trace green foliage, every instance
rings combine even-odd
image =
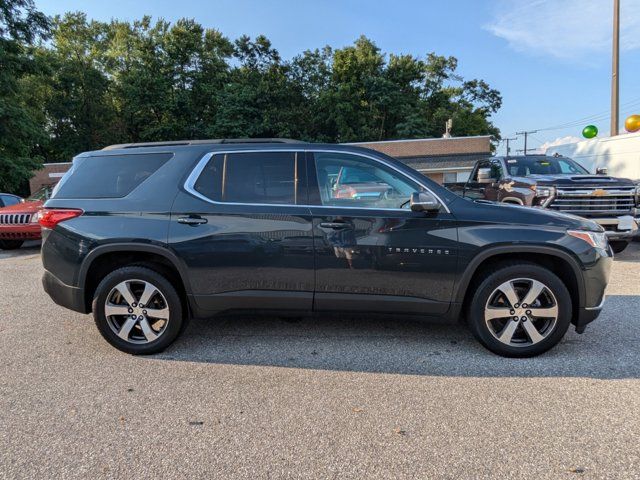
[[[32,0],[0,0],[0,191],[15,191],[23,194],[26,189],[25,185],[33,171],[41,166],[41,160],[36,153],[39,143],[45,141],[45,133],[41,123],[36,120],[37,115],[25,100],[27,93],[20,83],[21,79],[28,75],[37,74],[38,63],[33,60],[32,45],[48,30],[48,22],[45,16],[35,10]]]
[[[13,88],[21,91],[12,124],[5,124],[24,138],[22,151],[2,157],[30,158],[39,153],[49,161],[64,161],[81,151],[100,148],[111,143],[223,137],[290,137],[311,141],[342,142],[442,136],[447,118],[453,118],[453,135],[500,134],[489,118],[500,108],[501,95],[481,80],[465,80],[456,74],[457,59],[428,53],[423,59],[408,55],[386,55],[364,35],[345,48],[307,51],[285,62],[266,37],[228,39],[217,30],[206,29],[190,18],[172,23],[147,17],[134,22],[112,21],[107,23],[88,20],[83,13],[76,12],[52,19],[51,42],[38,45],[33,53],[18,52],[15,58],[28,59],[33,68],[12,76]],[[27,18],[33,7],[29,0],[10,1],[27,12],[22,16],[10,15],[14,19]],[[24,46],[33,41],[38,34],[27,32],[13,40]],[[23,178],[31,167],[27,166],[16,178]],[[39,22],[22,22],[22,28]]]

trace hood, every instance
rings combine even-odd
[[[570,229],[594,231],[603,231],[603,228],[594,221],[581,217],[556,211],[541,208],[524,206],[480,200],[473,201],[475,207],[471,212],[471,219],[493,223],[503,223],[515,226],[549,226],[564,229]],[[459,201],[470,201],[462,198]],[[496,219],[503,219],[497,222]]]
[[[560,174],[549,174],[545,175],[528,175],[526,179],[535,181],[537,184],[542,185],[586,187],[604,187],[627,186],[633,186],[634,182],[629,179],[612,177],[604,175],[582,175]]]
[[[37,201],[28,201],[21,203],[2,208],[0,208],[0,213],[34,213],[38,211],[43,206],[44,202],[39,200]]]

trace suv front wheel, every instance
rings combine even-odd
[[[166,278],[154,270],[138,266],[131,266],[117,269],[106,276],[97,287],[92,304],[94,319],[101,334],[110,344],[122,351],[133,354],[151,354],[160,352],[170,345],[180,333],[184,324],[182,304],[176,290]]]
[[[475,337],[487,348],[497,354],[508,357],[531,357],[547,351],[560,341],[569,327],[572,311],[571,297],[565,285],[554,273],[543,267],[530,263],[505,264],[487,272],[482,277],[470,303],[468,315],[470,327]]]

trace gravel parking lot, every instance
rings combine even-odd
[[[236,318],[192,322],[184,336],[163,354],[149,357],[132,357],[114,350],[100,337],[90,316],[73,313],[53,304],[40,287],[41,266],[37,244],[0,256],[0,478],[143,478],[544,478],[640,478],[640,244],[636,244],[616,259],[605,311],[583,336],[571,331],[557,348],[539,358],[524,360],[502,359],[481,348],[466,330],[455,327],[385,319],[347,318],[307,319],[295,322],[274,318]]]

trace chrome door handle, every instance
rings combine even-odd
[[[344,222],[323,222],[319,224],[321,228],[334,229],[341,229],[346,228],[350,225]]]
[[[209,221],[205,218],[204,218],[197,216],[192,216],[188,217],[181,217],[177,219],[178,223],[194,226],[196,226],[201,224],[205,224]]]

